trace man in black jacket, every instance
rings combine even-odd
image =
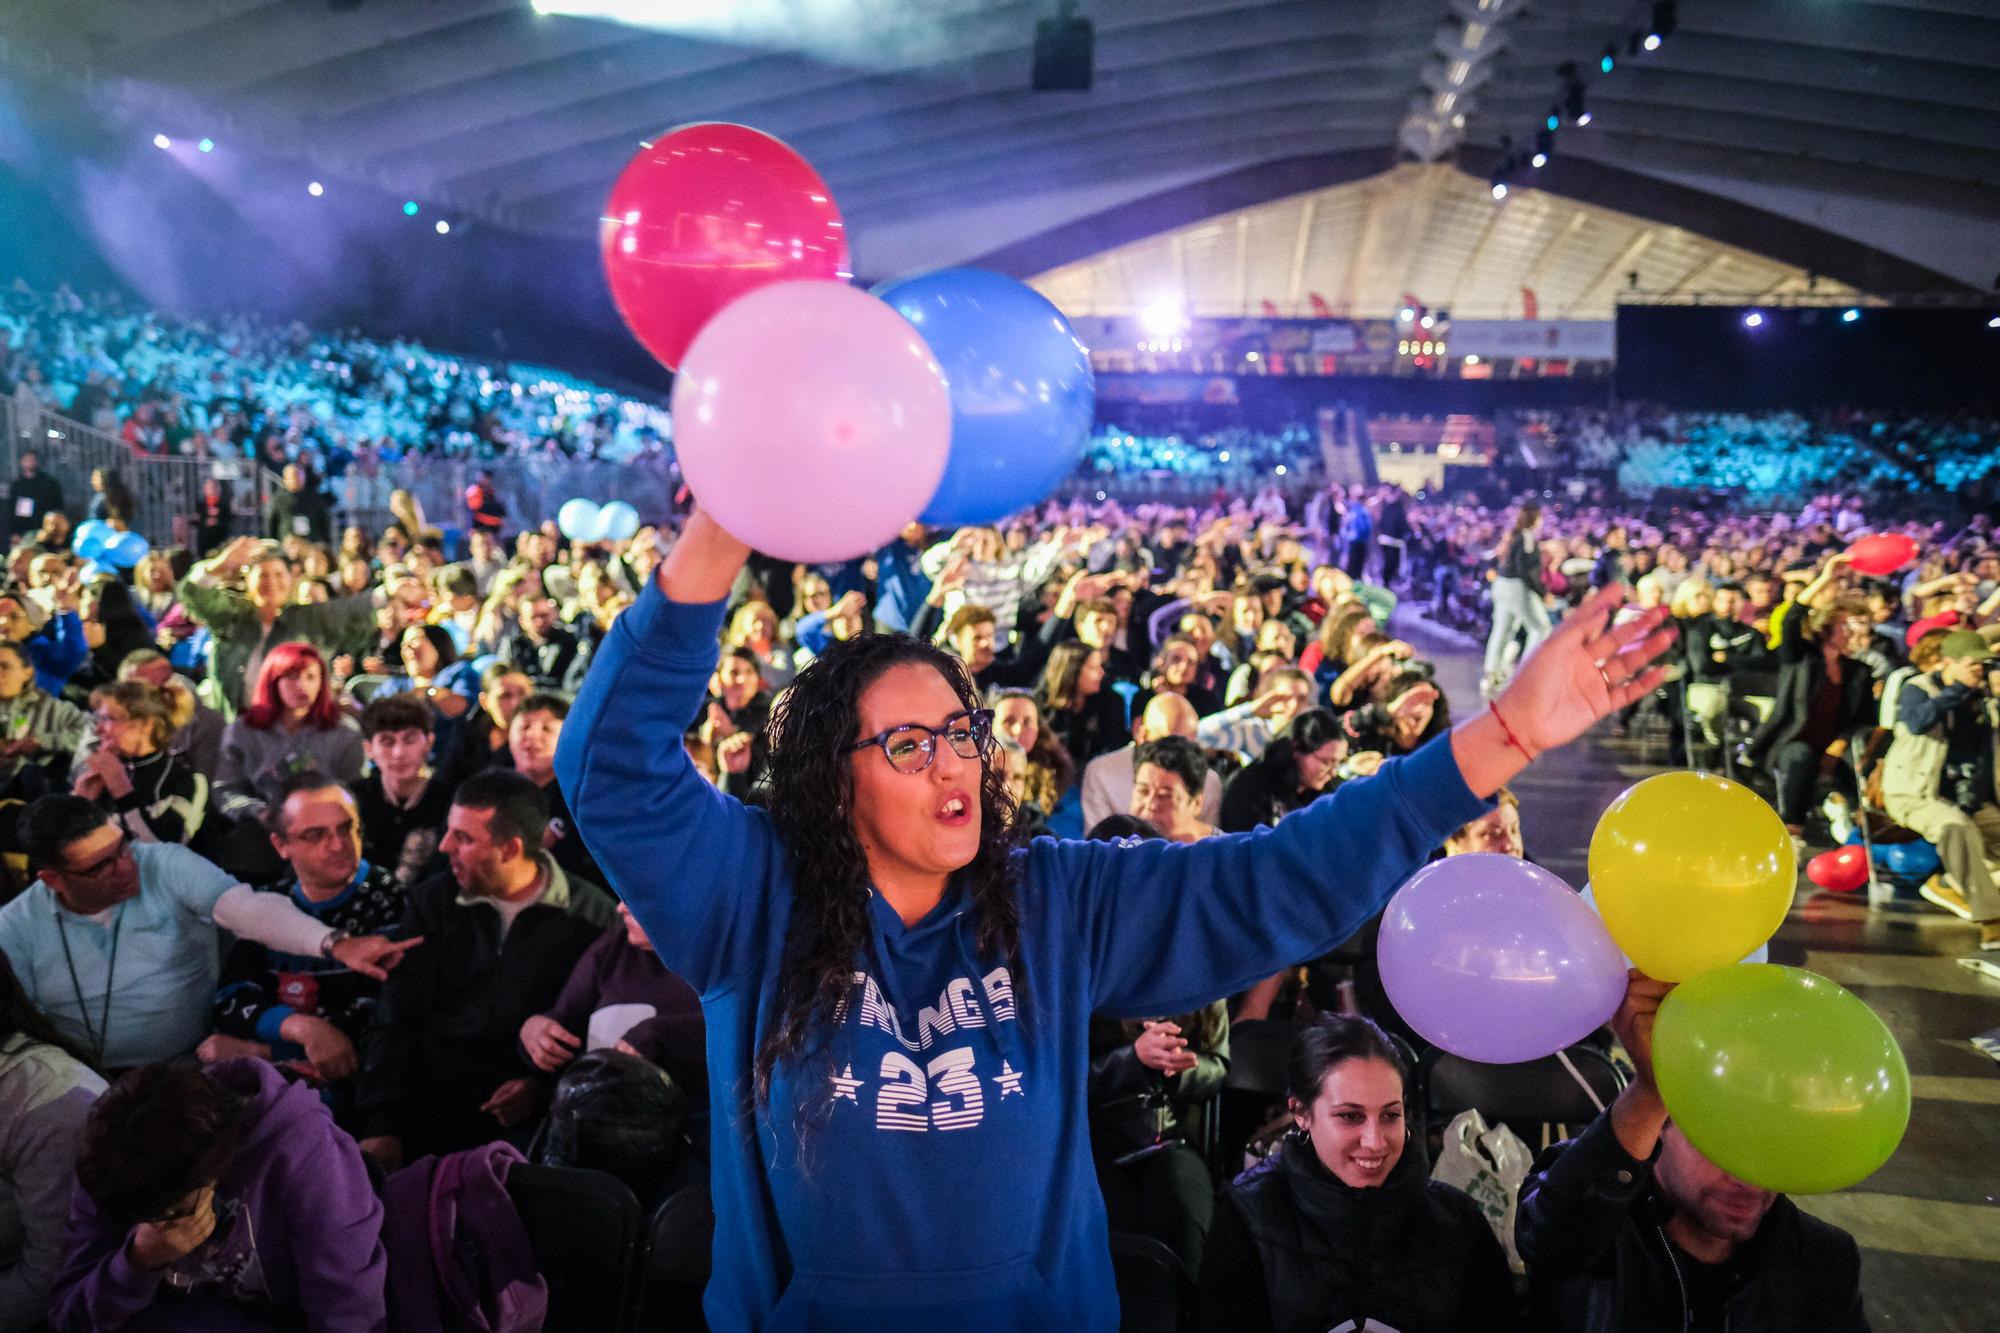
[[[574,694],[588,665],[588,653],[576,633],[562,624],[555,600],[545,596],[531,599],[522,606],[516,623],[503,633],[496,647],[496,657],[530,676],[538,688]]]
[[[490,770],[467,780],[454,799],[441,849],[450,860],[450,871],[413,887],[403,937],[423,939],[386,986],[363,1044],[359,1097],[364,1148],[392,1170],[407,1157],[460,1150],[500,1138],[523,1140],[543,1110],[547,1090],[516,1041],[523,1022],[552,1007],[578,960],[615,917],[614,901],[601,887],[567,876],[542,848],[548,817],[543,798],[530,780],[510,770]]]
[[[40,530],[43,515],[52,511],[62,512],[65,502],[61,485],[55,477],[41,471],[38,454],[31,449],[21,451],[18,462],[18,474],[9,487],[7,525],[10,544]]]
[[[1659,1003],[1672,986],[1635,975],[1612,1025],[1637,1068],[1635,1079],[1580,1137],[1545,1151],[1523,1186],[1516,1226],[1516,1243],[1529,1275],[1537,1329],[1574,1333],[1867,1333],[1859,1287],[1859,1251],[1851,1236],[1804,1213],[1790,1199],[1732,1177],[1703,1157],[1669,1120],[1652,1077],[1652,1034]]]

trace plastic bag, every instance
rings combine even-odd
[[[1503,1124],[1489,1127],[1477,1110],[1465,1110],[1454,1117],[1446,1129],[1442,1146],[1431,1178],[1462,1190],[1477,1204],[1493,1228],[1515,1273],[1525,1272],[1515,1247],[1514,1230],[1519,1192],[1531,1166],[1531,1154],[1523,1141]]]

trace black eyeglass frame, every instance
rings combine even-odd
[[[901,724],[855,743],[850,749],[856,751],[873,746],[880,749],[892,769],[898,773],[913,776],[927,771],[935,761],[939,737],[947,737],[946,742],[960,758],[984,760],[990,757],[994,746],[993,709],[977,708],[962,711],[946,718],[942,727],[936,728],[914,723]],[[911,769],[900,768],[890,750],[890,740],[900,733],[920,733],[917,743],[924,758],[921,766]],[[949,741],[948,736],[953,725],[970,720],[975,752],[967,754]]]

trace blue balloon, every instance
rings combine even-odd
[[[638,513],[629,503],[622,501],[611,501],[599,511],[599,540],[616,542],[628,540],[635,535],[641,526]]]
[[[118,535],[104,547],[104,553],[115,567],[122,569],[132,568],[150,552],[150,543],[144,535],[135,531],[128,531]]]
[[[97,552],[102,551],[117,534],[107,521],[100,519],[89,519],[78,525],[73,533],[72,551],[85,559],[92,558]],[[87,553],[83,548],[89,543],[95,548]]]
[[[558,512],[558,527],[564,537],[573,542],[582,543],[591,543],[599,540],[598,531],[600,511],[596,502],[577,496],[563,503]]]
[[[1095,409],[1094,377],[1087,352],[1062,313],[1038,292],[1012,279],[983,270],[956,267],[880,286],[874,293],[899,311],[925,339],[947,377],[952,410],[952,438],[946,473],[921,519],[936,526],[992,523],[1042,499],[1076,467],[1086,447]]]
[[[1896,877],[1914,880],[1926,879],[1941,868],[1941,861],[1934,845],[1924,840],[1902,843],[1877,843],[1873,849],[1876,862],[1883,871]]]

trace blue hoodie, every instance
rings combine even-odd
[[[1021,901],[1020,986],[1004,961],[978,956],[968,891],[954,883],[931,914],[908,927],[879,896],[839,1026],[819,1053],[778,1069],[767,1106],[746,1111],[756,1041],[777,1010],[776,984],[794,888],[789,855],[765,812],[743,806],[703,780],[679,740],[703,706],[724,606],[670,603],[653,587],[613,625],[564,729],[556,769],[584,839],[668,966],[700,992],[706,1018],[713,1121],[714,1268],[704,1305],[713,1329],[1116,1330],[1119,1310],[1087,1131],[1088,1021],[1094,1011],[1127,1018],[1190,1011],[1343,943],[1454,828],[1483,812],[1442,739],[1266,829],[1192,844],[1036,841],[1014,858]]]

